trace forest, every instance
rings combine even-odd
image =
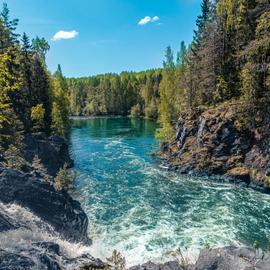
[[[181,41],[179,50],[175,55],[170,46],[166,47],[164,60],[162,69],[152,70],[141,72],[124,72],[120,74],[108,74],[82,78],[73,78],[67,79],[71,115],[128,115],[156,119],[160,125],[158,137],[164,140],[170,140],[174,134],[174,126],[180,114],[184,112],[196,114],[196,108],[203,106],[217,106],[222,103],[239,102],[239,124],[251,129],[263,123],[269,114],[270,86],[270,6],[269,0],[219,0],[215,1],[203,0],[201,6],[201,13],[198,17],[196,23],[197,28],[194,32],[193,42],[187,46]]]
[[[158,137],[164,140],[168,140],[174,135],[174,126],[180,114],[184,112],[196,114],[196,109],[200,106],[215,106],[225,102],[239,102],[239,122],[252,128],[263,123],[269,114],[270,80],[270,5],[268,0],[221,0],[213,2],[209,0],[203,0],[201,6],[201,12],[196,21],[197,28],[194,32],[193,42],[188,46],[181,42],[179,51],[175,55],[170,46],[166,47],[163,68],[139,72],[123,72],[119,74],[109,74],[80,78],[65,78],[62,73],[60,65],[54,74],[50,73],[46,66],[46,54],[50,48],[48,42],[43,38],[36,37],[31,41],[25,33],[21,36],[16,33],[18,19],[11,19],[8,7],[4,3],[0,18],[0,149],[8,155],[10,148],[21,148],[22,133],[42,131],[48,134],[54,134],[65,135],[69,126],[69,115],[77,116],[100,115],[128,115],[156,119],[160,125]]]
[[[16,33],[16,28],[18,24],[18,19],[11,19],[9,10],[7,4],[4,4],[0,15],[0,148],[1,158],[13,164],[17,167],[20,167],[20,162],[24,158],[20,158],[23,147],[23,140],[24,134],[34,132],[43,132],[48,135],[52,134],[65,135],[69,125],[69,104],[67,92],[67,84],[59,66],[55,74],[51,75],[46,66],[45,57],[50,47],[47,41],[43,38],[36,37],[31,41],[25,33],[21,36]]]
[[[45,60],[51,44],[43,37],[30,38],[26,33],[18,34],[18,19],[13,18],[6,3],[0,10],[0,269],[146,269],[269,269],[270,202],[270,0],[201,0],[201,11],[197,19],[192,42],[187,44],[179,39],[179,49],[175,53],[170,45],[165,50],[162,68],[143,71],[128,71],[77,78],[66,78],[59,64],[55,73],[49,70]],[[48,13],[44,6],[50,2],[56,15],[64,12],[67,24],[75,1],[31,1],[43,11],[39,16],[26,6],[24,15],[40,19]],[[87,11],[81,22],[81,27],[89,23],[89,6],[98,3],[97,17],[103,19],[104,11],[111,13],[110,6],[105,6],[103,1],[76,1],[77,12]],[[121,1],[114,2],[134,2],[145,11],[145,1]],[[153,26],[159,17],[146,16],[143,20],[148,20]],[[165,0],[160,7],[160,15],[169,2]],[[61,30],[54,35],[61,33],[79,35],[77,31],[65,32]],[[201,248],[197,263],[193,261]],[[95,117],[91,116],[126,116],[122,117]],[[71,116],[90,116],[81,119]],[[180,22],[173,27],[181,29]],[[65,50],[65,58],[71,53]]]

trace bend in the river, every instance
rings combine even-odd
[[[169,252],[181,247],[190,256],[197,254],[198,250],[206,246],[221,246],[233,244],[240,245],[252,245],[255,240],[260,242],[261,247],[265,247],[269,244],[270,234],[270,196],[250,189],[244,189],[230,184],[192,176],[184,176],[169,172],[159,167],[159,162],[151,154],[157,149],[157,142],[154,137],[155,129],[155,123],[147,120],[124,118],[103,118],[75,120],[72,129],[70,150],[75,163],[75,168],[78,174],[76,182],[75,196],[81,203],[89,218],[89,232],[93,241],[92,254],[103,259],[110,256],[114,248],[124,254],[129,266],[149,260],[169,259]]]

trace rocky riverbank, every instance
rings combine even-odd
[[[175,140],[171,143],[163,145],[160,155],[169,165],[171,168],[176,169],[181,173],[187,173],[191,172],[198,173],[205,173],[209,175],[220,175],[225,176],[229,179],[239,181],[246,186],[248,186],[269,192],[270,182],[270,134],[269,123],[262,123],[261,126],[253,129],[245,129],[239,121],[239,108],[240,104],[233,103],[229,104],[224,104],[214,108],[198,108],[194,115],[183,113],[176,124],[176,131]]]
[[[26,134],[24,155],[28,165],[24,167],[22,171],[15,170],[2,165],[0,167],[0,270],[53,269],[81,270],[94,269],[115,269],[124,270],[122,262],[115,259],[111,266],[91,256],[90,246],[92,241],[87,236],[88,224],[88,219],[78,202],[72,199],[70,195],[64,190],[54,188],[53,180],[49,181],[43,171],[39,172],[37,168],[31,165],[37,155],[52,180],[59,169],[66,163],[73,164],[68,154],[68,144],[63,138],[55,136],[48,138],[43,134]],[[129,270],[255,270],[269,270],[270,254],[259,249],[249,248],[225,247],[223,248],[202,250],[196,263],[192,264],[184,258],[179,256],[173,261],[162,264],[157,264],[150,262],[132,267]],[[181,131],[180,124],[178,132],[183,134],[184,127]],[[203,135],[207,129],[203,126]],[[184,142],[188,142],[188,135]]]
[[[206,249],[201,251],[198,259],[195,264],[189,264],[185,258],[179,258],[179,260],[175,261],[168,262],[164,264],[155,264],[151,262],[133,267],[130,268],[130,270],[270,270],[270,253],[264,253],[263,251],[252,248],[248,248],[242,247],[243,248],[231,247],[223,247],[225,248],[210,249]]]
[[[63,137],[57,136],[52,136],[48,137],[43,133],[35,133],[31,134],[26,134],[23,142],[25,146],[23,153],[25,160],[31,164],[36,154],[39,158],[41,163],[46,169],[49,175],[55,177],[59,169],[63,167],[65,163],[70,167],[74,164],[69,155],[68,145],[66,141]]]
[[[91,267],[100,268],[104,268],[104,264],[90,255],[87,248],[91,245],[91,241],[88,237],[87,233],[88,225],[88,220],[78,201],[73,200],[69,194],[63,189],[56,189],[53,184],[53,178],[57,173],[66,163],[72,166],[72,161],[69,156],[68,151],[68,144],[63,138],[56,136],[52,136],[48,138],[42,133],[26,135],[24,140],[25,148],[23,152],[26,162],[21,172],[4,166],[4,162],[1,162],[0,171],[0,270],[31,269],[79,269],[84,266],[88,269]],[[35,155],[40,161],[41,168],[46,168],[40,171],[37,167],[32,165]]]

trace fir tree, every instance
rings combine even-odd
[[[39,155],[35,155],[32,161],[32,165],[36,172],[40,174],[40,175],[45,181],[50,182],[52,181],[52,177],[48,174],[47,170],[42,163],[39,157],[37,156]]]

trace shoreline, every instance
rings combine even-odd
[[[207,170],[197,170],[195,169],[187,171],[184,170],[179,167],[172,164],[167,160],[157,156],[160,160],[161,161],[165,161],[165,163],[161,163],[160,168],[173,172],[175,172],[180,175],[188,175],[198,177],[207,177],[209,181],[229,183],[233,185],[237,186],[241,188],[251,189],[256,191],[259,192],[270,195],[270,188],[265,186],[257,185],[256,183],[252,182],[247,183],[247,182],[239,178],[223,175],[219,174],[215,174],[207,172]]]
[[[156,260],[154,259],[153,261],[155,265],[159,265],[160,262],[165,263],[165,264],[170,262],[170,258],[166,258],[168,257],[166,256],[165,260],[164,257],[159,257],[161,258]],[[229,179],[227,178],[223,178],[222,176],[212,175],[211,178],[216,181],[220,180],[224,181],[229,182]],[[161,163],[162,165],[162,159],[158,158],[157,161],[157,165],[158,167]],[[200,253],[200,251],[203,251],[203,247],[199,248],[198,247],[196,254]],[[99,246],[99,244],[96,245],[98,251],[101,247],[102,249],[102,242]],[[141,261],[137,260],[135,261],[137,262],[146,263],[146,261],[142,259]],[[220,249],[222,248],[224,249],[227,247],[224,245],[219,245]],[[157,247],[156,252],[156,254],[160,254],[161,247],[160,251]],[[245,247],[245,245],[240,243],[238,247]],[[129,263],[128,261],[128,266],[134,265],[134,263]],[[202,176],[202,173],[197,173],[198,176]],[[128,255],[127,259],[130,258],[130,253],[126,254]],[[194,254],[193,254],[189,252],[192,256],[190,257],[195,257]],[[170,168],[171,171],[176,171],[172,168]],[[93,244],[94,246],[95,248],[95,239]],[[164,245],[164,254],[166,249]],[[105,246],[105,244],[104,243],[104,248],[110,246]],[[103,258],[103,259],[107,257],[105,256],[101,257]],[[119,249],[117,250],[121,252],[121,249]],[[165,170],[166,170],[166,168],[162,168]],[[185,174],[191,174],[189,173],[191,172],[187,173]],[[78,158],[80,158],[79,155]],[[232,184],[234,183],[232,182],[231,182]],[[253,243],[249,244],[252,245],[252,244]],[[233,189],[233,184],[232,187]],[[213,247],[215,246],[214,244]]]
[[[188,263],[188,266],[183,267],[183,262],[181,257],[172,257],[173,261],[169,258],[163,259],[161,258],[153,262],[142,262],[142,264],[135,266],[130,266],[134,264],[132,263],[127,264],[127,269],[134,270],[154,270],[152,269],[161,270],[183,270],[212,269],[210,268],[198,268],[197,265],[207,265],[216,264],[216,260],[221,258],[219,254],[223,254],[222,257],[225,262],[231,262],[229,258],[232,256],[234,257],[233,261],[242,262],[242,257],[238,254],[244,254],[251,265],[255,263],[254,258],[256,258],[256,263],[267,264],[270,257],[270,255],[262,250],[258,251],[253,248],[247,247],[243,245],[239,245],[239,247],[226,247],[226,246],[214,248],[202,249],[198,249],[195,254],[188,252],[191,256],[186,256],[184,251],[184,256]],[[81,210],[80,217],[84,217],[84,219],[91,222],[86,215],[85,210],[80,208],[78,201],[73,201],[69,195],[65,195],[65,192],[54,191],[52,187],[44,183],[42,179],[30,178],[31,176],[27,174],[21,174],[11,171],[7,171],[5,175],[0,173],[2,184],[5,178],[12,179],[12,177],[17,184],[12,185],[14,190],[21,185],[26,192],[33,184],[33,188],[37,188],[38,193],[43,191],[45,187],[53,194],[59,196],[63,196],[73,204],[70,209],[76,209],[75,213]],[[93,258],[90,254],[81,257],[84,261],[82,269],[89,269],[96,265],[101,269],[105,269],[106,262],[103,262],[98,259]],[[46,249],[48,245],[53,245],[54,249],[45,251],[46,256],[51,260],[58,254],[59,245],[55,243],[40,242],[42,243],[36,243],[44,246]],[[32,263],[32,256],[37,256],[39,251],[35,249],[35,255],[30,254],[30,250],[26,249],[25,252],[26,256],[21,258],[21,261],[28,261]],[[12,256],[19,256],[16,254],[11,254],[7,251],[1,251],[0,257],[4,263],[6,259]],[[49,143],[41,137],[38,133],[36,137],[31,138],[31,140],[35,140],[40,145],[46,145]],[[51,140],[55,143],[65,143],[62,139],[58,138]],[[48,200],[43,202],[42,207],[46,207],[47,203],[53,203]],[[85,221],[81,220],[81,226],[86,228]],[[31,247],[32,249],[37,244],[33,242]],[[80,258],[78,258],[78,262],[70,261],[70,263],[79,263]],[[85,235],[84,229],[82,227],[82,232],[81,235]],[[175,171],[175,168],[170,167],[170,171]],[[19,199],[16,196],[15,200],[11,199],[14,202]],[[264,255],[257,258],[258,254],[262,254]],[[163,159],[159,159],[160,164]],[[46,217],[43,222],[47,222]],[[63,225],[68,225],[59,221]],[[87,245],[90,249],[92,245]],[[224,179],[224,176],[218,179]],[[22,182],[21,178],[26,180]],[[265,270],[268,268],[260,268]],[[24,197],[21,197],[22,202]],[[29,206],[32,206],[29,201]],[[38,217],[40,215],[36,213]],[[12,228],[8,229],[12,231]],[[60,256],[64,256],[62,253]]]
[[[131,118],[147,120],[155,122],[157,122],[156,119],[149,118],[142,116],[123,115],[90,115],[88,116],[69,116],[69,119],[72,120],[84,120],[91,119],[108,118]]]

